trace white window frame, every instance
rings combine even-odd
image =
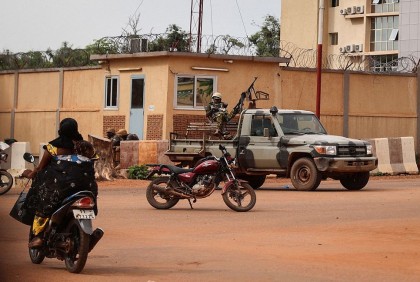
[[[104,108],[107,109],[118,109],[119,99],[119,76],[107,76],[105,77],[105,81]],[[116,104],[112,103],[114,92],[115,93],[116,97],[115,98],[115,103]],[[109,80],[111,81],[110,86],[111,84],[111,89],[109,89],[108,84]],[[114,91],[114,87],[118,88]],[[113,81],[117,82],[114,85]]]
[[[197,83],[197,79],[204,78],[213,79],[213,93],[218,91],[217,90],[217,76],[211,75],[198,75],[184,74],[180,74],[175,76],[174,83],[174,100],[173,105],[174,109],[196,110],[203,110],[205,106],[206,105],[197,105],[197,95],[196,91],[197,89],[196,85]],[[178,95],[177,97],[178,91],[178,78],[193,78],[194,80],[194,91],[193,96],[194,94],[193,105],[191,106],[186,106],[178,105]]]

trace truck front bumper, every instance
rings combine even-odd
[[[335,158],[323,157],[314,158],[315,163],[319,171],[324,172],[345,172],[350,173],[355,172],[366,172],[374,170],[378,166],[378,161],[376,157],[363,157],[351,158],[353,157],[345,158]]]

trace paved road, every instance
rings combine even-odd
[[[145,182],[139,182],[141,187],[125,186],[100,188],[100,212],[95,224],[105,229],[105,236],[91,253],[82,275],[67,273],[63,262],[47,258],[41,265],[33,265],[29,259],[26,248],[28,227],[20,224],[9,217],[8,213],[18,194],[18,189],[13,189],[7,194],[0,197],[0,254],[0,281],[260,281],[420,281],[420,179],[398,179],[372,180],[363,191],[347,191],[336,181],[324,181],[316,192],[299,192],[285,188],[284,184],[272,183],[257,191],[257,203],[254,209],[247,213],[239,213],[229,210],[224,204],[218,190],[209,198],[200,200],[194,205],[195,209],[191,211],[187,201],[182,201],[173,209],[165,211],[156,210],[149,206],[145,198]]]

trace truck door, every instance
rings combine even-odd
[[[253,115],[251,121],[247,136],[241,135],[238,147],[238,159],[239,163],[242,168],[254,170],[258,171],[260,168],[261,170],[274,169],[273,173],[281,169],[278,159],[280,152],[279,143],[280,145],[280,139],[272,119],[271,115]],[[266,134],[264,137],[264,130]]]

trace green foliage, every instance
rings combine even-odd
[[[90,55],[95,54],[101,54],[99,55],[108,54],[114,54],[118,53],[118,47],[117,43],[112,40],[108,38],[102,38],[98,40],[96,40],[91,44],[86,46],[85,49]]]
[[[150,41],[149,47],[150,51],[159,51],[166,50],[182,52],[187,52],[189,45],[188,38],[189,38],[188,34],[175,24],[173,24],[168,27],[164,36],[160,36],[151,42]]]
[[[222,37],[222,41],[224,42],[224,46],[222,52],[225,54],[229,54],[229,51],[233,48],[243,48],[245,45],[241,42],[235,38],[232,37],[228,35]]]
[[[251,35],[249,39],[251,43],[255,45],[257,49],[257,56],[270,56],[277,57],[279,56],[280,32],[280,24],[278,19],[273,16],[267,15],[262,26],[261,25],[261,30],[256,33]]]
[[[144,165],[136,165],[128,168],[128,178],[131,179],[138,179],[142,180],[147,178],[146,177],[148,173],[148,167]]]

